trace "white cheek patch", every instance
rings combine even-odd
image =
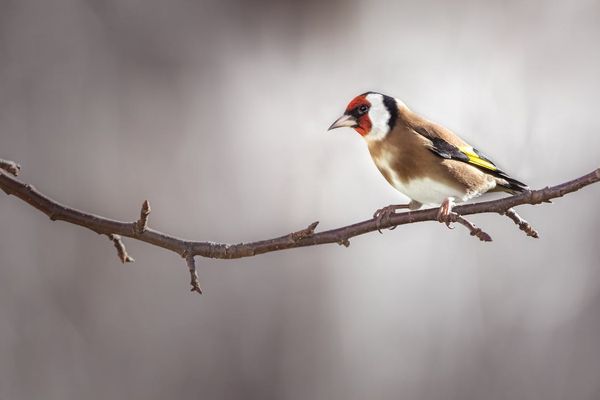
[[[391,115],[390,113],[384,104],[382,95],[378,93],[371,93],[366,96],[366,100],[371,104],[368,115],[372,125],[371,131],[363,137],[369,141],[379,141],[385,138],[389,131],[389,122]]]

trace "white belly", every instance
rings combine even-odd
[[[459,202],[467,200],[474,197],[475,193],[469,193],[435,180],[428,178],[413,179],[407,182],[401,181],[396,173],[391,167],[387,157],[383,157],[374,160],[379,169],[387,174],[391,181],[392,186],[411,199],[426,205],[440,205],[445,199],[449,197]]]
[[[440,182],[427,178],[414,179],[408,182],[401,182],[396,176],[392,175],[393,186],[399,191],[411,199],[419,202],[423,204],[436,205],[440,205],[445,199],[449,197],[457,201],[463,201],[468,200],[469,196],[464,192],[460,191],[453,187],[448,186]]]

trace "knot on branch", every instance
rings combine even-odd
[[[346,247],[346,248],[350,246],[350,242],[348,238],[340,238],[337,242],[338,245]]]
[[[148,224],[148,218],[151,211],[151,208],[148,200],[145,200],[142,206],[140,214],[140,218],[134,223],[134,233],[138,234],[142,234],[147,228]]]
[[[548,191],[549,187],[545,187],[545,188],[539,190],[535,190],[530,192],[530,204],[535,205],[540,204],[544,202],[549,202],[547,198],[544,195],[544,191]],[[561,197],[564,194],[560,194]]]
[[[315,231],[316,228],[319,223],[319,221],[315,221],[306,228],[292,233],[289,235],[290,239],[294,243],[311,236],[314,235]]]
[[[12,161],[0,159],[0,169],[3,169],[9,173],[15,176],[16,176],[20,173],[21,167],[18,163]]]

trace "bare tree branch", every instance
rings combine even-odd
[[[126,261],[129,257],[119,236],[131,238],[173,251],[185,258],[191,274],[192,291],[201,292],[196,271],[194,256],[224,259],[242,258],[280,250],[332,243],[348,246],[350,238],[378,230],[412,223],[437,220],[438,209],[429,209],[393,214],[378,226],[377,220],[373,218],[340,228],[319,232],[314,232],[318,222],[313,223],[306,228],[296,232],[271,239],[245,243],[231,244],[217,243],[206,241],[190,241],[166,234],[148,227],[149,203],[144,202],[139,220],[132,222],[123,222],[84,212],[64,205],[46,196],[30,185],[22,182],[13,176],[18,171],[17,164],[9,161],[0,160],[0,188],[6,193],[17,197],[44,213],[52,220],[60,220],[87,228],[95,232],[109,236],[117,248],[120,259]],[[463,216],[484,213],[498,213],[508,216],[524,231],[530,236],[537,237],[537,232],[511,208],[526,204],[536,205],[578,190],[594,183],[600,181],[600,168],[573,180],[551,187],[535,190],[496,200],[460,205],[453,208],[455,221],[467,227],[471,234],[484,241],[492,240],[490,236],[465,219]]]

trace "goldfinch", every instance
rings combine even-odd
[[[401,101],[389,96],[374,92],[368,92],[355,97],[348,105],[344,114],[330,126],[329,130],[344,127],[354,128],[365,140],[374,163],[388,183],[410,199],[409,204],[391,205],[378,210],[374,215],[379,225],[383,218],[387,218],[397,210],[405,208],[415,210],[424,205],[439,205],[438,220],[449,226],[451,209],[456,202],[463,202],[479,196],[487,192],[507,192],[512,194],[528,190],[528,186],[504,173],[489,159],[451,131],[420,116],[413,112]]]

